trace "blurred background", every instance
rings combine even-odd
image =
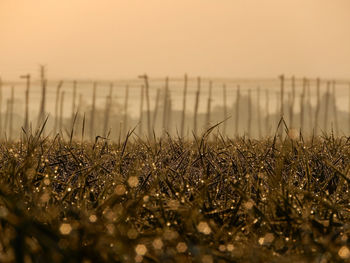
[[[0,73],[1,81],[0,124],[1,136],[17,138],[21,127],[36,127],[49,115],[47,134],[60,132],[66,137],[75,123],[75,136],[80,136],[85,114],[86,139],[99,135],[117,139],[134,126],[139,134],[150,135],[154,129],[158,136],[167,133],[191,137],[193,132],[199,134],[215,123],[227,119],[220,127],[220,132],[228,136],[243,135],[254,137],[273,135],[282,116],[290,128],[308,134],[333,131],[339,135],[347,135],[350,131],[350,76],[350,21],[348,13],[350,2],[346,0],[284,0],[234,0],[209,1],[205,0],[150,0],[146,1],[92,0],[59,1],[49,0],[1,0],[0,5]],[[146,73],[148,78],[139,78]]]

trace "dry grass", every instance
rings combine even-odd
[[[58,136],[55,140],[44,139],[39,133],[25,138],[19,143],[1,143],[0,169],[0,262],[6,262],[172,262],[314,262],[324,262],[349,260],[350,211],[349,186],[350,143],[347,138],[337,138],[326,136],[308,141],[287,139],[278,143],[276,138],[253,140],[239,138],[232,141],[212,134],[208,142],[209,132],[193,142],[170,138],[147,142],[134,137],[119,144],[111,144],[105,139],[97,138],[95,144],[62,141]]]

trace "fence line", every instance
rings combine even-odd
[[[29,74],[21,76],[22,82],[5,82],[0,80],[0,136],[7,134],[10,139],[15,138],[21,125],[26,132],[32,122],[42,123],[46,115],[52,111],[54,115],[48,129],[53,134],[60,133],[63,137],[70,129],[75,115],[82,116],[84,112],[91,111],[86,121],[91,141],[97,135],[107,136],[110,130],[120,130],[120,134],[125,136],[127,131],[138,124],[138,135],[152,137],[154,132],[158,137],[167,132],[175,135],[178,130],[181,137],[191,136],[191,130],[197,137],[214,123],[226,120],[222,125],[222,134],[230,137],[242,135],[258,138],[271,134],[282,116],[291,130],[300,130],[304,135],[319,134],[323,131],[329,132],[333,129],[336,136],[350,132],[350,81],[342,80],[312,79],[281,76],[275,79],[264,79],[260,81],[245,79],[222,79],[196,77],[168,78],[164,79],[150,78],[146,75],[127,83],[123,80],[119,81],[97,81],[91,82],[78,80],[54,82],[47,79],[44,66],[42,67],[39,81],[33,80]],[[25,87],[24,98],[14,95],[14,87],[18,88]],[[31,118],[34,105],[40,105],[36,120]],[[15,110],[19,102],[24,106],[24,114],[18,114]],[[68,117],[64,101],[72,102]],[[93,84],[92,94],[86,87]],[[135,108],[139,108],[138,117],[135,117]],[[276,97],[270,98],[270,92],[275,92]],[[277,133],[282,136],[283,128]],[[3,114],[3,100],[6,107]],[[86,102],[91,95],[91,103]],[[118,132],[113,132],[112,140]],[[209,88],[201,89],[205,84]],[[261,96],[261,91],[265,91],[265,95]],[[127,107],[130,99],[131,108]],[[11,87],[9,95],[7,87]],[[192,103],[194,107],[186,107]],[[79,95],[78,107],[76,100]],[[345,103],[348,107],[342,108]],[[140,92],[138,97],[135,92]],[[39,98],[36,104],[35,98]]]

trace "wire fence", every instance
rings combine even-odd
[[[126,135],[129,130],[135,128],[139,136],[160,136],[167,134],[190,138],[194,134],[198,136],[214,124],[224,121],[218,128],[222,135],[232,137],[242,135],[253,138],[275,135],[278,124],[282,117],[290,130],[295,133],[302,132],[305,136],[333,131],[337,135],[346,135],[350,133],[350,81],[344,80],[298,78],[282,76],[272,79],[242,79],[191,77],[177,77],[151,78],[146,75],[133,79],[115,80],[47,80],[43,70],[39,79],[35,80],[29,75],[23,75],[19,81],[0,81],[0,136],[9,139],[18,139],[22,130],[37,129],[49,115],[45,130],[46,134],[54,136],[59,132],[63,137],[72,135],[77,138],[94,140],[97,135],[106,136],[113,140],[117,140]]]

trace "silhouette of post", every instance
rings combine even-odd
[[[60,91],[61,88],[63,84],[63,81],[60,81],[57,86],[56,89],[56,93],[55,110],[55,114],[54,131],[56,135],[58,131],[57,130],[59,122],[59,112],[58,114],[59,107]]]
[[[188,82],[188,78],[187,74],[185,74],[184,79],[183,100],[182,110],[181,127],[181,138],[185,137],[184,136],[184,130],[186,114],[186,110],[187,94]]]
[[[262,132],[261,121],[261,117],[260,100],[260,88],[258,85],[257,90],[257,114],[258,128],[258,132],[259,140],[262,136]]]
[[[252,134],[251,132],[252,118],[252,104],[251,93],[251,89],[249,89],[248,92],[248,121],[247,119],[248,123],[248,128],[247,126],[248,134],[248,138],[251,138]]]
[[[308,131],[311,135],[312,131],[313,127],[312,128],[313,118],[312,110],[311,99],[311,94],[310,81],[308,78],[307,83],[306,89],[307,93],[307,98],[308,114],[308,122],[307,120],[308,126]]]
[[[349,105],[348,120],[348,128],[349,130],[348,131],[350,135],[350,82],[349,84]]]
[[[237,88],[236,99],[235,118],[235,136],[238,136],[239,119],[240,102],[240,87],[238,84]]]
[[[303,78],[302,91],[300,103],[300,130],[302,134],[304,130],[304,123],[305,107],[305,101],[306,85],[306,78]]]
[[[208,99],[207,104],[207,110],[205,126],[206,129],[209,129],[210,125],[211,117],[211,110],[212,94],[212,81],[209,81]]]
[[[4,129],[5,137],[7,137],[8,128],[9,124],[8,126],[10,111],[10,106],[11,108],[10,103],[11,103],[10,99],[7,99],[6,102],[5,118],[4,123]]]
[[[224,137],[226,135],[227,125],[227,95],[226,86],[227,85],[223,84],[223,112],[224,118],[223,129],[223,133]]]
[[[26,80],[25,103],[25,114],[23,127],[26,132],[28,131],[29,125],[29,97],[30,85],[30,81],[31,77],[30,74],[26,74],[28,75],[23,75],[19,77]]]
[[[111,109],[112,105],[112,101],[113,87],[113,83],[110,83],[110,86],[109,93],[106,97],[105,112],[105,116],[103,132],[103,133],[106,138],[108,133],[108,128],[110,120]]]
[[[320,78],[317,78],[316,81],[316,93],[317,99],[315,115],[315,126],[314,124],[315,133],[317,136],[318,132],[319,114],[320,108],[320,87],[321,83]]]
[[[72,108],[71,117],[71,121],[73,124],[75,113],[76,115],[76,96],[77,86],[77,82],[75,79],[73,82],[73,86],[72,101]]]
[[[3,102],[2,93],[3,83],[1,77],[0,80],[0,140],[2,137],[2,127],[3,129],[2,120],[2,100]]]
[[[13,132],[13,123],[14,107],[15,96],[14,93],[14,86],[12,86],[11,89],[11,95],[10,104],[9,121],[9,138],[10,142],[12,140]]]
[[[150,138],[152,137],[151,126],[150,106],[149,89],[149,80],[147,75],[145,74],[139,77],[143,79],[144,79],[145,85],[146,104],[147,114],[147,125],[148,137]]]
[[[46,98],[46,92],[47,80],[45,74],[46,74],[45,70],[46,70],[45,66],[41,65],[40,68],[40,79],[42,91],[41,94],[41,100],[38,117],[37,123],[37,127],[39,127],[43,122],[45,118]]]
[[[285,78],[283,74],[280,77],[280,119],[284,117],[284,84]],[[282,124],[279,128],[279,132],[280,138],[282,138],[283,128]]]
[[[125,93],[124,110],[124,122],[123,120],[124,127],[123,125],[124,129],[124,133],[123,131],[124,136],[126,136],[128,127],[128,107],[129,91],[129,87],[130,86],[126,85],[125,89]]]
[[[156,127],[156,123],[158,111],[160,96],[160,89],[157,89],[155,102],[155,106],[153,114],[152,123],[152,129],[154,132],[155,134]]]
[[[269,91],[267,88],[265,91],[265,105],[266,115],[265,126],[265,130],[266,136],[269,136],[269,124],[270,120],[269,115],[270,117],[269,110]]]
[[[59,126],[59,131],[63,138],[63,113],[64,103],[65,95],[65,91],[62,91],[60,97],[60,109]]]
[[[329,105],[330,89],[330,83],[331,82],[327,81],[327,89],[326,94],[325,109],[324,118],[324,122],[323,129],[324,127],[324,132],[327,132],[328,124],[328,111]]]
[[[162,125],[163,129],[163,133],[168,131],[168,125],[169,121],[168,118],[169,104],[168,106],[169,101],[168,97],[169,89],[169,79],[170,78],[166,77],[165,82],[164,103],[163,101],[163,123]]]
[[[338,115],[337,107],[336,102],[336,82],[334,79],[332,82],[332,89],[333,109],[335,132],[336,136],[340,135],[339,134],[339,130]]]
[[[197,88],[195,100],[194,111],[194,133],[196,137],[197,135],[197,123],[198,111],[200,95],[201,83],[201,79],[199,76],[197,79]]]
[[[289,115],[289,123],[290,127],[288,128],[294,128],[294,113],[295,97],[295,76],[292,76],[291,80],[292,92],[290,104]]]
[[[94,138],[95,128],[95,116],[96,98],[96,94],[97,84],[95,81],[93,84],[92,107],[91,110],[90,127],[90,139],[92,142]]]
[[[144,85],[141,85],[141,89],[140,102],[140,109],[139,126],[139,132],[140,136],[142,135],[143,131],[143,111],[144,95]]]

